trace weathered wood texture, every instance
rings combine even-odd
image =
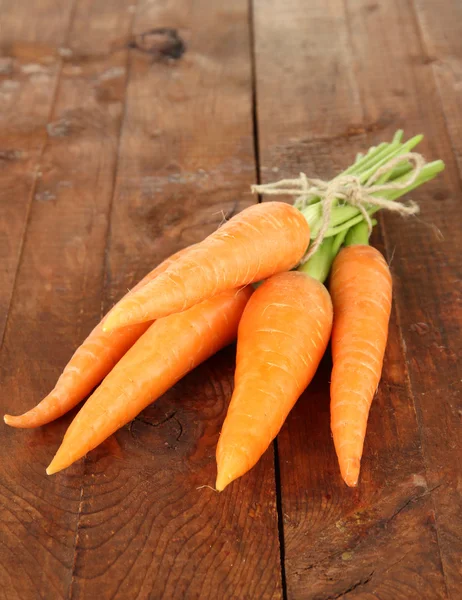
[[[460,416],[455,405],[461,377],[456,362],[460,352],[460,289],[454,289],[460,281],[460,187],[435,81],[421,44],[412,7],[405,3],[335,2],[258,2],[254,4],[257,110],[262,179],[296,175],[301,170],[328,178],[354,158],[356,152],[389,137],[402,126],[409,135],[422,131],[429,136],[422,149],[430,158],[443,157],[447,163],[446,174],[413,195],[423,207],[421,218],[405,221],[385,215],[381,219],[381,233],[374,239],[390,261],[395,281],[395,306],[382,382],[371,412],[359,489],[350,491],[341,482],[329,430],[328,381],[330,367],[327,363],[290,416],[278,441],[284,533],[285,574],[288,598],[374,597],[379,598],[457,598],[456,582],[460,582],[461,536],[459,470],[456,457],[460,455]]]
[[[427,477],[430,487],[438,486],[433,495],[438,536],[448,593],[451,598],[459,597],[462,575],[462,494],[460,460],[462,455],[461,419],[462,375],[461,361],[462,351],[462,210],[461,206],[462,184],[462,150],[460,125],[462,117],[462,42],[456,26],[462,22],[462,4],[449,1],[444,8],[438,3],[420,1],[416,3],[417,17],[416,30],[421,37],[421,54],[424,63],[431,65],[424,70],[434,73],[445,120],[440,129],[446,125],[455,159],[455,166],[445,134],[441,136],[435,128],[431,134],[434,141],[435,153],[442,152],[448,163],[447,186],[436,189],[433,199],[439,201],[426,206],[421,218],[439,229],[428,239],[428,231],[416,229],[406,241],[408,252],[418,248],[419,266],[413,269],[413,261],[402,258],[396,270],[400,267],[399,287],[396,291],[401,303],[400,323],[410,362],[411,383],[422,428],[422,444],[427,467]],[[392,230],[388,240],[391,247],[397,244],[399,232]],[[429,121],[435,119],[429,109],[422,118]]]
[[[176,249],[198,240],[254,199],[247,192],[255,179],[249,22],[247,3],[240,2],[227,9],[210,2],[172,2],[160,9],[150,2],[140,2],[136,10],[127,2],[116,0],[106,5],[79,1],[72,25],[53,114],[47,128],[49,139],[42,161],[40,183],[35,194],[2,354],[5,407],[23,411],[50,388],[67,358],[109,305],[156,263]],[[50,530],[50,538],[40,529],[37,543],[25,527],[19,538],[7,529],[4,564],[29,544],[47,543],[49,549],[24,565],[31,577],[30,586],[21,592],[23,597],[46,596],[46,582],[55,585],[57,597],[83,598],[214,597],[220,586],[224,597],[278,598],[282,595],[273,457],[269,452],[250,478],[225,496],[199,486],[215,482],[215,444],[231,392],[233,357],[231,348],[183,381],[153,407],[82,462],[57,477],[47,478],[42,473],[70,419],[66,418],[40,432],[7,431],[3,438],[5,450],[12,443],[16,466],[32,465],[34,493],[44,505],[25,494],[32,486],[29,475],[4,475],[12,490],[5,494],[5,506],[26,498],[41,515],[34,515],[34,526]],[[135,36],[129,32],[134,17]]]
[[[60,49],[66,40],[73,3],[66,0],[45,0],[33,11],[24,3],[7,0],[0,2],[1,19],[0,42],[0,278],[0,340],[2,339],[26,226],[27,218],[35,185],[40,158],[46,141],[46,126],[52,106],[61,66]]]
[[[129,34],[128,2],[124,0],[95,3],[90,0],[79,0],[74,9],[72,23],[63,49],[63,66],[54,104],[48,122],[46,113],[33,126],[34,136],[47,137],[33,199],[0,359],[2,390],[2,411],[20,412],[32,406],[52,388],[60,371],[78,344],[100,317],[105,245],[123,103],[126,51],[113,51],[113,43]],[[38,431],[16,431],[3,426],[0,441],[1,455],[1,500],[0,535],[1,593],[6,598],[68,598],[74,569],[76,531],[81,500],[81,463],[60,478],[46,476],[44,471],[70,420],[66,418]],[[45,89],[54,86],[54,73],[43,70],[39,84]],[[108,102],[99,92],[110,85],[119,90],[119,97]],[[22,67],[31,70],[37,63],[33,52]],[[58,6],[49,4],[47,8],[51,24]],[[59,49],[51,44],[47,51],[54,56]],[[41,27],[47,28],[46,20],[42,19]],[[58,29],[67,29],[64,21]],[[27,119],[23,125],[28,132]]]
[[[0,428],[0,598],[123,598],[278,598],[324,600],[339,598],[411,599],[458,598],[462,575],[460,461],[461,250],[460,39],[457,24],[461,6],[454,0],[374,3],[369,0],[256,0],[248,2],[110,0],[106,2],[46,0],[34,3],[0,1],[2,27],[0,33],[0,340],[1,409],[19,412],[31,406],[49,390],[74,349],[113,302],[164,257],[210,233],[221,221],[255,200],[247,191],[259,172],[264,182],[303,171],[329,178],[361,151],[403,127],[407,134],[427,133],[424,154],[447,161],[446,173],[413,195],[423,208],[420,218],[404,221],[384,214],[374,241],[390,261],[395,283],[395,302],[383,379],[372,409],[359,488],[351,491],[341,482],[330,436],[328,396],[329,356],[279,435],[276,474],[272,447],[254,469],[220,495],[205,486],[214,484],[216,440],[232,390],[234,347],[229,347],[188,376],[132,423],[63,474],[47,478],[44,471],[73,414],[35,432]]]

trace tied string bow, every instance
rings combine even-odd
[[[319,198],[321,203],[322,217],[321,227],[315,239],[302,259],[301,264],[305,263],[318,249],[325,237],[330,225],[332,209],[337,201],[353,206],[359,210],[368,226],[370,234],[373,226],[368,210],[372,208],[384,209],[396,212],[402,215],[413,215],[419,211],[418,205],[411,201],[406,204],[383,197],[380,193],[404,190],[415,183],[426,163],[423,157],[417,153],[410,152],[392,158],[372,174],[365,183],[361,183],[360,177],[353,175],[340,175],[329,182],[319,179],[309,178],[303,173],[296,179],[284,179],[273,183],[251,186],[252,193],[267,195],[287,195],[297,197],[293,205],[301,211]],[[402,181],[391,181],[381,184],[375,183],[383,176],[405,161],[411,163],[411,170],[408,178]]]

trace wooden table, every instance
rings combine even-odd
[[[1,408],[20,413],[47,393],[75,348],[114,301],[156,264],[176,250],[202,238],[230,216],[258,199],[248,193],[250,184],[305,173],[329,178],[351,162],[357,152],[391,137],[395,129],[427,134],[422,150],[429,159],[444,158],[446,173],[414,194],[422,209],[420,217],[406,220],[383,214],[374,241],[390,262],[395,282],[395,302],[382,382],[372,408],[359,488],[349,490],[340,479],[329,431],[328,396],[329,359],[291,414],[274,445],[252,471],[220,495],[204,485],[214,485],[216,441],[232,389],[234,349],[228,348],[189,375],[135,421],[67,471],[48,478],[44,471],[74,413],[37,431],[0,428],[0,599],[252,599],[328,600],[350,598],[390,600],[461,598],[462,521],[461,486],[461,337],[462,4],[456,0],[375,0],[194,0],[43,0],[32,2],[1,0],[0,117],[0,262]]]

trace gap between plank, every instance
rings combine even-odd
[[[257,76],[255,35],[254,18],[254,9],[253,0],[248,0],[249,30],[251,74],[252,114],[253,142],[257,184],[261,184],[261,174],[259,140],[258,114],[257,95]],[[273,441],[274,464],[277,518],[280,560],[281,587],[283,600],[287,600],[287,588],[285,564],[285,545],[283,515],[281,481],[279,463],[279,457],[277,437]],[[262,203],[262,197],[259,193],[257,202]]]
[[[109,253],[112,210],[115,196],[122,135],[126,118],[126,100],[127,92],[130,76],[130,50],[127,46],[125,63],[126,71],[126,76],[124,90],[124,104],[118,132],[116,157],[112,181],[112,185],[111,196],[108,208],[108,212],[107,227],[105,235],[105,246],[102,270],[102,278],[101,305],[100,316],[103,317],[104,307],[104,302],[107,290],[108,270],[108,259]],[[68,600],[72,600],[77,557],[79,550],[79,541],[80,523],[84,497],[85,481],[87,461],[87,454],[82,459],[83,464],[82,473],[82,481],[80,489],[80,496],[74,542],[71,576],[69,585]],[[138,8],[138,0],[135,2],[135,9],[132,14],[128,35],[129,39],[133,34],[134,26]],[[74,11],[77,1],[75,0]]]
[[[285,547],[284,526],[282,500],[282,491],[280,471],[279,460],[279,456],[277,436],[274,441],[274,465],[276,489],[276,500],[278,524],[278,533],[280,552],[281,583],[283,600],[287,600],[287,585],[285,565]]]
[[[251,76],[251,88],[252,118],[253,140],[254,155],[257,185],[261,183],[260,153],[259,146],[259,134],[257,108],[257,90],[256,67],[255,42],[254,14],[253,5],[253,0],[248,0],[249,29],[250,56]],[[262,203],[262,198],[260,194],[258,194],[258,203]]]

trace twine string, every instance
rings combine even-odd
[[[340,175],[329,182],[314,178],[309,178],[302,172],[297,179],[285,179],[272,183],[252,186],[252,193],[267,195],[287,195],[295,197],[294,206],[301,211],[320,198],[322,216],[322,221],[317,235],[301,262],[303,264],[315,253],[324,239],[329,228],[333,206],[337,200],[355,207],[359,210],[368,226],[369,232],[372,232],[372,222],[367,210],[373,207],[393,211],[403,215],[409,215],[416,214],[419,210],[418,205],[411,201],[406,204],[393,200],[387,199],[379,194],[386,192],[404,190],[416,182],[426,164],[424,158],[418,153],[409,152],[393,158],[379,168],[362,184],[358,176],[352,175]],[[411,170],[408,178],[402,181],[391,181],[381,184],[375,183],[385,174],[391,171],[397,166],[406,161],[411,164]]]

